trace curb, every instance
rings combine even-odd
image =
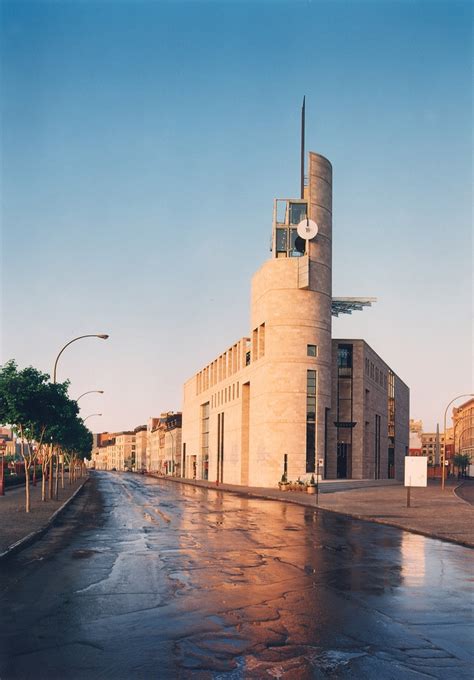
[[[453,493],[456,497],[458,499],[472,507],[473,507],[473,504],[467,500],[463,498],[457,493],[458,489],[459,489],[464,486],[466,480],[465,480],[459,484],[453,489]]]
[[[196,484],[191,480],[169,477],[163,477],[150,474],[149,476],[162,480],[189,485],[195,487],[217,491],[222,491],[245,497],[259,498],[273,501],[290,503],[317,511],[331,513],[340,517],[387,526],[408,532],[424,536],[432,539],[459,545],[466,548],[474,549],[474,543],[436,534],[413,528],[408,527],[394,522],[389,522],[372,518],[362,515],[346,513],[336,510],[319,506],[302,503],[296,499],[288,498],[275,498],[277,497],[253,493],[248,491],[230,490],[223,488]],[[462,499],[455,494],[459,501],[467,502]]]
[[[90,478],[88,476],[76,490],[71,497],[66,500],[50,517],[46,524],[22,538],[10,546],[4,551],[0,553],[0,561],[7,558],[23,549],[42,537],[53,525],[58,518],[81,491]]]

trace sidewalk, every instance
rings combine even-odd
[[[380,484],[376,486],[367,486],[362,482],[359,488],[347,490],[335,490],[335,483],[322,489],[319,497],[296,491],[283,492],[276,488],[262,488],[223,484],[216,487],[215,482],[165,477],[158,477],[161,479],[249,496],[289,502],[320,509],[391,526],[470,547],[474,547],[474,507],[455,493],[455,489],[461,485],[459,481],[450,480],[442,493],[439,482],[432,482],[425,488],[411,488],[411,508],[406,507],[406,488],[400,484]],[[474,482],[464,482],[470,486]]]
[[[58,501],[41,502],[41,482],[36,487],[30,486],[31,509],[30,513],[25,513],[25,489],[23,485],[6,490],[5,496],[0,496],[0,555],[11,546],[22,539],[44,528],[49,522],[55,512],[59,510],[68,499],[80,488],[88,477],[83,477],[71,485],[65,479],[65,489],[59,488]]]

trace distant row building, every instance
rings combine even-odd
[[[433,468],[432,475],[440,474],[439,466],[444,459],[448,472],[454,471],[454,458],[456,454],[468,455],[474,464],[474,399],[472,398],[459,406],[453,408],[450,419],[452,424],[445,431],[423,432],[423,423],[419,420],[410,420],[410,441],[409,454],[416,456],[426,456],[428,460],[428,465]],[[471,465],[470,475],[474,474],[473,465]]]
[[[131,470],[180,476],[181,470],[181,413],[167,412],[155,418],[149,418],[147,425],[140,425],[132,431],[127,431],[95,434],[91,460],[92,467],[99,470],[120,471]]]

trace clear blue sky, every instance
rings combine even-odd
[[[181,408],[182,382],[249,330],[250,276],[268,256],[273,197],[298,195],[299,120],[302,95],[307,96],[307,147],[330,158],[334,168],[334,295],[376,295],[380,301],[370,310],[334,322],[334,337],[364,337],[411,388],[411,412],[431,429],[442,417],[445,405],[455,394],[471,391],[472,159],[471,11],[470,2],[357,2],[20,2],[2,2],[1,45],[2,81],[2,357],[50,371],[58,349],[75,334],[108,332],[110,341],[87,340],[76,343],[60,358],[59,379],[70,378],[72,397],[90,389],[105,389],[105,395],[89,395],[81,401],[83,416],[99,411],[105,416],[88,422],[95,431],[131,428],[162,411]]]

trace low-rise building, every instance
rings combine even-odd
[[[92,459],[94,468],[100,470],[112,470],[123,471],[127,469],[131,470],[134,465],[135,457],[135,432],[127,431],[116,433],[103,433],[98,435],[96,440],[98,445],[93,448],[92,453]]]
[[[134,468],[137,472],[146,471],[147,467],[147,461],[146,457],[147,449],[147,425],[141,425],[134,429],[135,439],[135,461]]]
[[[169,475],[180,476],[181,466],[181,413],[169,412],[164,412],[157,418],[150,418],[148,425],[148,435],[147,446],[149,450],[149,471],[165,475]]]
[[[474,462],[474,398],[471,398],[460,406],[453,409],[453,431],[454,449],[456,453],[465,454],[469,455],[472,462]]]
[[[325,461],[326,478],[378,479],[393,478],[403,479],[404,457],[408,455],[409,393],[408,387],[364,340],[333,340],[332,371],[332,406],[329,427],[329,446]],[[332,456],[329,451],[337,453]]]
[[[444,433],[440,432],[423,432],[421,435],[422,451],[422,455],[428,457],[428,465],[432,466],[435,465],[440,465],[440,460],[445,456],[445,442]]]

